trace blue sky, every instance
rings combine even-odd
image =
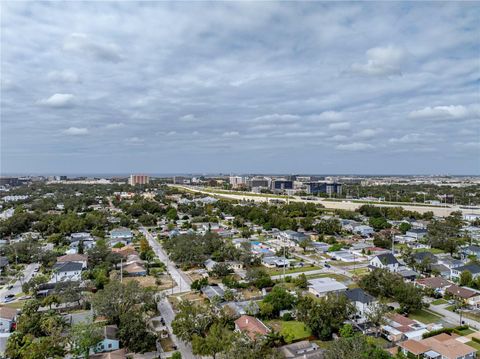
[[[288,2],[220,2],[2,2],[1,65],[1,172],[92,173],[274,172],[279,173],[480,174],[480,8],[478,3],[414,2],[354,3]]]

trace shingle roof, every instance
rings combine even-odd
[[[88,257],[86,255],[78,254],[69,254],[57,258],[57,262],[67,262],[74,261],[72,262],[79,261],[86,261]]]
[[[246,315],[243,315],[235,321],[236,326],[238,327],[240,331],[245,332],[253,340],[258,336],[267,335],[271,330],[265,326],[261,321],[254,317]]]
[[[381,263],[385,265],[389,265],[398,264],[399,263],[395,257],[392,253],[383,253],[385,254],[381,254],[377,255],[377,257],[381,262]]]
[[[54,271],[61,272],[81,271],[82,269],[82,264],[77,262],[59,262],[61,263],[56,263],[53,268]]]
[[[480,273],[480,265],[476,264],[469,264],[467,265],[455,268],[456,271],[460,272],[467,271],[473,274],[477,274]]]
[[[364,291],[363,289],[359,288],[353,288],[355,289],[347,290],[345,294],[349,300],[354,302],[369,303],[375,301],[375,298]]]
[[[465,288],[460,287],[456,285],[451,285],[445,290],[449,293],[461,298],[467,299],[477,295],[475,291]]]
[[[447,280],[443,278],[439,277],[433,277],[429,278],[425,278],[417,280],[417,283],[430,288],[436,289],[440,288],[444,288],[453,284]]]

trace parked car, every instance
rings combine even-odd
[[[11,294],[10,294],[6,296],[5,295],[4,302],[5,303],[7,303],[13,301],[15,299],[15,295]]]
[[[9,290],[13,289],[13,285],[10,285],[6,288]]]

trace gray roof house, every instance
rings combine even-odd
[[[455,268],[451,269],[451,274],[452,278],[459,278],[462,272],[466,271],[471,273],[473,278],[477,278],[480,274],[480,265],[476,264],[470,264]]]
[[[294,343],[283,346],[278,349],[285,359],[323,359],[323,351],[316,343],[306,340],[298,342]]]
[[[218,298],[223,299],[224,294],[224,290],[220,287],[216,285],[209,285],[202,288],[201,287],[201,292],[210,300],[211,300],[215,297],[220,297]]]

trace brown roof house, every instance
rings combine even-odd
[[[82,264],[82,269],[86,269],[87,267],[87,262],[88,258],[86,255],[78,254],[68,254],[57,258],[57,263],[60,263],[73,262]]]
[[[403,353],[409,357],[419,358],[440,359],[471,359],[475,358],[477,350],[469,345],[465,344],[458,340],[459,336],[455,334],[451,335],[444,333],[421,340],[409,340],[399,343],[398,345]]]
[[[248,336],[251,340],[255,340],[256,338],[261,337],[267,335],[271,331],[263,322],[256,318],[251,316],[243,315],[236,320],[235,321],[235,331],[242,332]]]

